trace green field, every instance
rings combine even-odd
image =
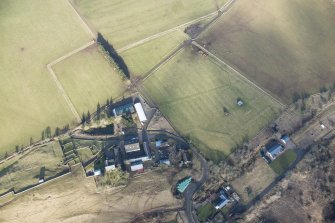
[[[273,119],[281,106],[258,90],[248,84],[227,68],[218,64],[210,58],[199,54],[197,51],[190,48],[186,48],[158,70],[144,82],[144,88],[147,96],[149,96],[158,104],[161,111],[166,115],[181,134],[191,137],[193,143],[196,144],[207,157],[214,160],[218,160],[230,153],[232,148],[237,144],[241,144],[243,138],[253,136]],[[239,96],[244,102],[244,106],[241,107],[237,106],[236,101]],[[224,115],[223,106],[229,110],[230,115]]]
[[[111,97],[116,98],[121,97],[126,88],[125,83],[114,68],[100,52],[96,46],[92,46],[55,65],[53,68],[58,78],[79,114],[81,114],[90,110],[91,112],[96,110],[97,103],[100,102],[101,105],[106,103],[106,100]]]
[[[290,165],[292,163],[296,160],[297,156],[296,152],[293,150],[287,150],[272,162],[270,163],[270,167],[279,175],[283,173]]]
[[[235,2],[232,9],[204,34],[197,42],[206,42],[209,49],[218,56],[236,67],[261,86],[269,90],[286,102],[291,102],[293,93],[306,91],[311,93],[319,91],[319,87],[331,85],[335,80],[335,42],[335,5],[333,1],[293,0],[262,0],[256,1],[240,0]]]
[[[93,154],[91,149],[87,147],[83,147],[81,148],[77,148],[77,150],[79,157],[82,162],[85,162],[89,160],[93,157]]]
[[[0,110],[0,122],[1,126],[0,131],[1,138],[0,143],[0,158],[5,152],[14,150],[15,145],[28,144],[31,135],[35,141],[40,138],[42,130],[49,126],[53,129],[57,126],[62,126],[73,121],[74,117],[52,79],[46,67],[47,64],[65,54],[85,44],[90,40],[90,36],[82,26],[78,18],[69,6],[67,0],[51,1],[53,0],[33,0],[29,1],[9,0],[2,0],[0,3],[0,28],[1,32],[0,39],[1,44],[0,53],[0,73],[1,77],[0,86],[0,99],[2,103]]]
[[[205,222],[207,218],[216,212],[216,210],[212,204],[211,203],[207,203],[207,204],[203,206],[198,209],[197,208],[197,213],[198,217],[201,222]]]
[[[216,5],[214,0],[172,0],[168,1],[164,0],[143,0],[139,1],[135,0],[112,1],[106,0],[97,0],[93,1],[89,0],[72,0],[86,19],[90,25],[100,32],[118,49],[130,44],[148,37],[155,34],[183,24],[216,11]],[[224,0],[220,0],[218,5],[223,4]]]
[[[16,191],[28,186],[38,183],[41,170],[41,168],[45,167],[45,173],[44,179],[54,176],[67,168],[61,165],[63,160],[63,155],[62,151],[58,142],[52,142],[44,146],[39,147],[26,153],[27,154],[19,155],[14,159],[0,165],[0,194],[5,192],[12,188]]]
[[[146,43],[130,49],[123,52],[121,54],[132,74],[137,75],[142,75],[147,72],[157,64],[165,57],[171,53],[187,38],[186,34],[180,31],[175,31],[171,33],[158,38]]]

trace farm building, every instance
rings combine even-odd
[[[131,98],[130,98],[123,100],[114,104],[112,112],[115,118],[116,117],[121,116],[127,114],[131,114],[135,112],[133,102]]]
[[[156,140],[155,144],[157,149],[161,147],[168,147],[169,145],[169,143],[165,140]]]
[[[290,139],[287,135],[283,135],[280,140],[281,140],[282,143],[286,145],[289,141]]]
[[[214,200],[214,205],[216,210],[217,208],[217,210],[222,208],[228,204],[230,200],[227,197],[223,191],[220,191],[220,194],[218,198]]]
[[[280,154],[282,153],[284,149],[283,146],[277,143],[275,144],[271,147],[268,149],[266,154],[273,160]]]
[[[189,185],[191,183],[192,177],[188,177],[178,183],[177,186],[177,190],[181,193],[183,193]]]
[[[144,111],[142,106],[140,102],[139,102],[134,105],[134,106],[140,121],[142,124],[143,126],[143,123],[147,121],[147,119]]]
[[[106,160],[105,163],[105,170],[106,172],[112,170],[114,170],[116,168],[114,159],[110,160]]]
[[[100,176],[101,174],[101,170],[100,169],[96,169],[95,171],[94,169],[94,176]]]
[[[146,142],[144,142],[141,146],[137,140],[137,142],[133,142],[129,144],[128,145],[126,141],[125,144],[125,153],[126,163],[130,163],[137,160],[147,161],[150,160],[150,156],[149,149]]]
[[[125,149],[126,153],[128,153],[138,151],[140,150],[140,146],[139,142],[134,143],[125,145]]]
[[[112,170],[116,168],[115,161],[115,157],[113,149],[105,149],[104,152],[106,158],[105,159],[105,170],[106,172]]]
[[[171,165],[171,163],[169,159],[169,154],[168,147],[162,147],[164,148],[160,148],[158,149],[159,163],[162,164],[169,165],[167,166]]]
[[[240,107],[244,105],[244,103],[241,98],[239,98],[236,100],[236,104]]]
[[[132,162],[131,163],[131,171],[134,172],[136,171],[139,172],[144,170],[143,161],[141,160],[137,160]]]

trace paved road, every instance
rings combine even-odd
[[[194,194],[198,191],[208,178],[209,174],[207,163],[205,159],[195,150],[197,149],[192,148],[193,154],[199,159],[201,163],[201,167],[203,174],[200,180],[199,181],[195,181],[190,184],[186,190],[183,195],[185,200],[184,205],[184,209],[189,223],[197,223],[198,221],[197,217],[193,215],[193,203],[192,199]]]

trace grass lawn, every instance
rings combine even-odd
[[[3,163],[0,167],[0,194],[12,188],[14,188],[16,191],[28,186],[38,183],[40,175],[41,168],[45,167],[44,179],[51,177],[62,171],[68,167],[61,166],[63,159],[63,154],[60,146],[58,142],[52,142],[44,146],[39,147],[25,154],[19,155],[18,154],[18,158],[13,161]]]
[[[296,152],[293,150],[287,150],[272,162],[270,163],[270,167],[279,175],[285,171],[289,166],[292,163],[296,160],[297,156]]]
[[[255,161],[253,168],[250,172],[247,172],[242,175],[238,178],[232,182],[232,186],[241,197],[244,204],[248,203],[251,200],[256,196],[263,190],[275,179],[277,175],[261,157],[257,157],[259,158]],[[249,195],[246,189],[248,187],[250,188]]]
[[[280,107],[277,103],[238,77],[235,73],[220,65],[208,57],[201,55],[191,48],[186,48],[158,70],[144,82],[144,88],[146,95],[148,95],[158,104],[160,109],[172,122],[181,134],[190,136],[193,143],[197,145],[208,158],[215,160],[221,159],[231,152],[231,150],[236,144],[240,144],[246,135],[252,137],[270,121],[274,118]],[[244,102],[244,106],[240,107],[236,105],[236,98],[241,97]],[[223,111],[223,106],[229,110],[230,115],[226,116]]]
[[[137,75],[143,75],[160,62],[163,58],[167,56],[174,50],[187,38],[186,34],[181,31],[175,31],[171,33],[150,41],[146,43],[130,49],[121,53],[121,55],[125,61],[132,74]]]
[[[263,87],[269,90],[286,102],[290,102],[295,91],[299,93],[303,91],[314,92],[318,91],[321,86],[330,85],[335,81],[335,56],[335,31],[334,27],[335,15],[335,4],[331,1],[295,0],[262,0],[256,1],[242,0],[236,2],[230,11],[219,20],[208,32],[204,33],[199,41],[210,43],[209,49],[215,54],[235,66]]]
[[[212,204],[208,203],[207,204],[203,206],[198,209],[197,210],[197,214],[199,218],[199,219],[201,222],[205,222],[207,218],[216,212],[216,210]]]
[[[118,49],[135,42],[155,34],[169,29],[193,20],[213,12],[216,11],[216,3],[212,0],[172,0],[168,1],[164,0],[143,0],[139,1],[135,0],[112,1],[106,0],[98,0],[94,1],[88,0],[73,0],[76,6],[79,10],[93,27],[100,32]]]
[[[77,148],[77,151],[80,158],[82,162],[86,162],[87,161],[93,157],[93,154],[91,149],[87,147],[82,147],[84,148]]]
[[[91,112],[96,110],[97,103],[100,102],[101,105],[106,103],[106,100],[111,97],[116,98],[121,97],[126,87],[126,82],[122,80],[121,76],[115,71],[113,66],[105,59],[96,46],[92,46],[55,65],[53,68],[58,78],[80,115],[84,112],[91,111]]]
[[[76,49],[90,40],[90,36],[81,25],[80,21],[68,4],[67,0],[51,1],[53,0],[33,0],[29,1],[9,0],[2,0],[0,3],[0,28],[1,32],[0,39],[1,44],[0,53],[0,74],[1,78],[0,87],[0,100],[2,104],[0,108],[0,121],[1,125],[0,132],[1,137],[0,144],[0,158],[8,151],[14,151],[15,145],[28,144],[31,136],[35,140],[40,138],[42,130],[49,126],[53,129],[57,126],[62,126],[73,121],[74,117],[52,79],[46,67],[47,64],[72,50]]]

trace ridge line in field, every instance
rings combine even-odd
[[[205,48],[203,47],[195,41],[192,41],[192,44],[200,49],[206,53],[210,56],[218,61],[222,64],[224,65],[233,71],[239,76],[243,79],[248,83],[250,84],[259,90],[264,94],[268,96],[277,103],[283,107],[285,107],[285,104],[284,104],[277,99],[265,90],[249,79],[242,74],[234,68],[219,58],[214,54],[209,51]]]
[[[84,19],[77,10],[71,2],[70,1],[72,0],[66,0],[72,9],[79,18],[79,19],[86,29],[93,38],[97,38],[96,37],[95,31],[93,31]]]

